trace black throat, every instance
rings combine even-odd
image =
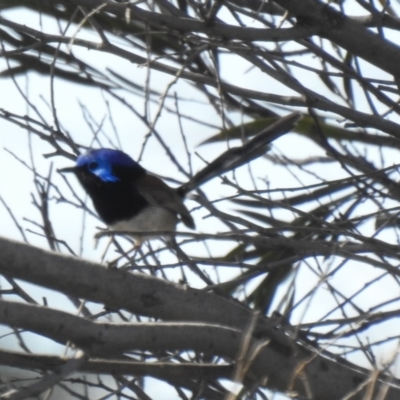
[[[140,213],[148,204],[144,197],[136,190],[135,184],[135,180],[147,173],[139,165],[138,168],[121,168],[116,170],[115,175],[120,179],[115,182],[106,182],[84,169],[77,169],[76,174],[80,182],[91,198],[95,208],[100,218],[108,225],[112,225],[117,222],[130,219]]]

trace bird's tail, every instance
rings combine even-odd
[[[302,117],[302,113],[296,112],[282,118],[265,128],[250,140],[240,147],[231,148],[222,154],[204,168],[197,173],[186,183],[176,190],[182,197],[192,190],[209,180],[226,172],[234,169],[266,153],[269,149],[269,144],[279,137],[291,130]]]

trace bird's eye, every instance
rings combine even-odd
[[[92,171],[96,170],[98,167],[99,166],[97,162],[93,161],[89,163],[88,166],[89,170]]]

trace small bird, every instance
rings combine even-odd
[[[90,150],[86,153],[78,157],[76,166],[62,170],[62,172],[74,172],[83,187],[89,195],[99,216],[111,229],[121,231],[146,231],[153,232],[174,230],[179,217],[186,226],[193,229],[195,225],[192,217],[183,203],[183,199],[176,190],[172,189],[159,178],[150,174],[142,167],[124,152],[117,150],[105,148]]]
[[[119,150],[104,148],[91,150],[79,156],[74,167],[63,168],[59,172],[73,172],[90,197],[99,216],[106,225],[113,230],[131,232],[134,238],[134,232],[148,232],[143,239],[161,236],[156,232],[167,231],[174,231],[179,220],[183,222],[188,228],[195,229],[195,224],[193,218],[183,202],[185,195],[195,188],[216,176],[233,169],[265,153],[268,149],[268,144],[291,129],[301,117],[301,113],[293,113],[272,124],[242,146],[231,149],[225,152],[192,177],[188,182],[175,189],[170,187],[159,178],[151,174],[125,153]]]

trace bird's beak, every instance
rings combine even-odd
[[[76,167],[68,167],[66,168],[58,169],[58,172],[63,173],[76,173],[77,169]]]

